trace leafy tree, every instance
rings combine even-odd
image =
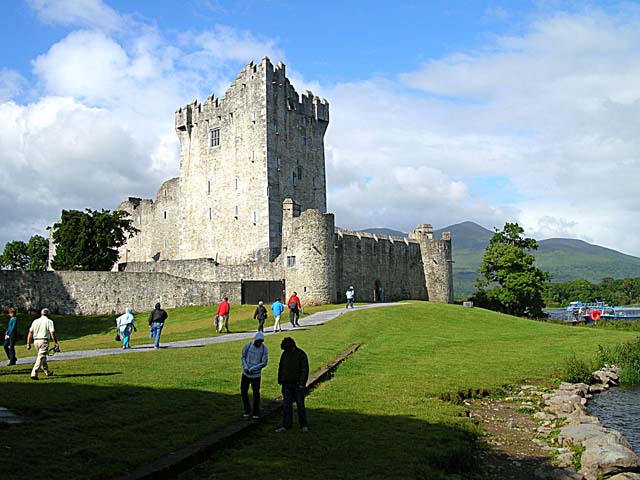
[[[49,251],[49,241],[40,235],[33,235],[29,240],[27,244],[27,252],[30,259],[29,270],[36,271],[42,271],[46,270]]]
[[[60,222],[54,224],[53,238],[56,245],[56,253],[52,263],[53,268],[57,270],[84,270],[109,271],[118,259],[118,248],[124,244],[127,238],[139,231],[133,225],[133,221],[128,218],[128,212],[118,211],[111,212],[107,210],[95,211],[86,208],[85,212],[74,210],[63,210]]]
[[[27,243],[17,240],[6,243],[2,256],[3,263],[6,269],[15,270],[27,270],[30,260],[27,249]]]
[[[474,296],[474,302],[478,305],[512,315],[539,318],[544,317],[543,309],[545,304],[542,297],[546,283],[550,280],[550,275],[535,266],[535,257],[526,251],[537,249],[537,243],[534,239],[523,237],[524,230],[516,223],[506,223],[502,231],[497,230],[486,249],[479,272],[482,276],[477,282],[478,291]]]

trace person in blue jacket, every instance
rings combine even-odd
[[[15,308],[12,307],[8,309],[9,321],[7,329],[5,333],[4,342],[4,349],[7,356],[9,360],[8,366],[16,365],[17,361],[15,350],[15,345],[17,337],[17,321],[16,312]]]
[[[275,322],[273,332],[283,331],[280,325],[280,319],[285,307],[281,302],[281,298],[277,298],[271,306],[271,310],[272,310]]]

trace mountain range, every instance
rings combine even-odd
[[[606,277],[618,279],[640,277],[640,258],[624,254],[615,250],[591,244],[581,240],[564,238],[552,238],[538,241],[538,250],[533,252],[538,267],[550,273],[553,282],[564,282],[581,278],[596,284]],[[439,239],[443,231],[451,231],[454,281],[454,292],[456,297],[467,297],[475,291],[475,282],[479,275],[477,272],[486,248],[494,232],[473,222],[467,221],[434,231],[434,237]],[[406,233],[386,228],[370,228],[362,231],[383,235],[406,236]]]

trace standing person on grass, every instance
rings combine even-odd
[[[8,366],[16,365],[17,361],[15,350],[15,345],[17,338],[17,324],[16,309],[12,307],[8,309],[9,321],[5,334],[4,339],[4,349],[9,361]]]
[[[248,342],[242,349],[241,361],[242,365],[241,392],[244,410],[243,416],[247,418],[251,415],[253,419],[259,419],[260,395],[261,371],[267,366],[268,360],[268,350],[264,342],[264,333],[260,331],[256,333],[253,341]],[[253,398],[253,410],[251,407],[248,394],[249,384],[252,388]]]
[[[149,338],[155,337],[154,344],[155,350],[160,348],[159,344],[162,330],[165,322],[168,317],[168,315],[166,311],[162,309],[160,303],[156,303],[154,310],[150,314],[149,318],[148,323],[150,327],[150,331]]]
[[[38,380],[38,372],[41,368],[45,373],[47,377],[51,376],[55,373],[48,369],[47,356],[49,348],[49,341],[52,340],[55,342],[55,347],[60,348],[55,333],[54,322],[47,317],[49,310],[45,308],[41,310],[41,317],[33,321],[29,329],[26,348],[30,351],[32,340],[37,352],[36,360],[31,373],[31,380]]]
[[[349,307],[354,308],[355,296],[355,291],[353,286],[351,286],[347,289],[346,294],[346,308],[348,309]]]
[[[258,332],[264,332],[264,324],[266,320],[268,315],[267,310],[263,305],[263,301],[259,301],[258,305],[254,313],[253,318],[258,320],[259,324],[258,325]]]
[[[225,331],[226,329],[226,333],[230,333],[229,326],[229,320],[230,306],[228,302],[228,297],[224,297],[223,301],[219,305],[217,310],[217,314],[219,318],[218,327],[218,333],[222,333],[224,327]]]
[[[289,310],[290,322],[293,327],[299,327],[299,319],[301,308],[302,308],[300,300],[295,291],[290,297],[287,303]]]
[[[281,298],[277,298],[271,306],[271,309],[273,313],[274,319],[274,327],[273,332],[283,331],[280,325],[280,319],[285,307],[281,302]]]
[[[278,383],[282,386],[283,402],[283,422],[281,427],[274,431],[278,433],[284,432],[292,428],[293,420],[293,401],[297,406],[299,424],[303,432],[309,432],[308,426],[306,410],[304,402],[305,393],[309,372],[308,358],[305,352],[298,347],[292,337],[285,337],[281,343],[281,348],[283,352],[280,359],[278,371]]]
[[[124,314],[120,316],[116,319],[116,323],[117,327],[122,339],[122,349],[130,349],[130,338],[132,331],[138,332],[134,324],[135,319],[131,312],[131,309],[127,307]]]

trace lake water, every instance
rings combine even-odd
[[[621,432],[633,447],[636,453],[640,454],[640,415],[640,386],[633,387],[616,387],[602,393],[596,395],[589,401],[588,406],[592,414],[600,419],[601,423],[606,427],[612,428]]]

